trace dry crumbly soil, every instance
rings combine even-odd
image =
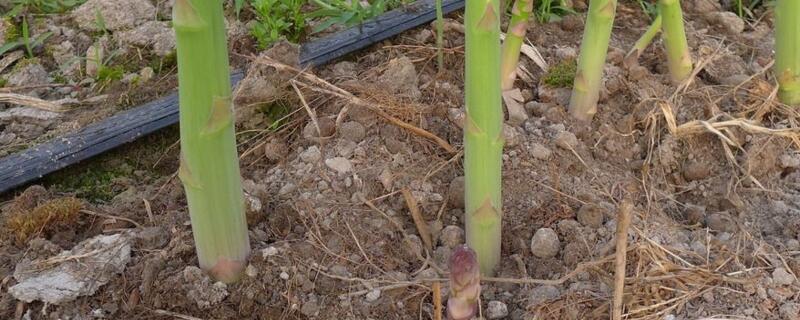
[[[458,17],[447,22],[446,69],[437,75],[432,27],[414,30],[313,72],[353,96],[319,91],[320,80],[296,77],[296,92],[282,77],[297,75],[274,69],[258,58],[250,64],[250,75],[237,92],[243,172],[253,253],[242,281],[232,285],[216,284],[197,271],[191,229],[180,182],[173,175],[177,165],[177,151],[166,146],[158,151],[155,174],[134,170],[115,181],[114,196],[108,201],[83,199],[83,211],[43,226],[23,241],[4,231],[0,249],[0,319],[78,319],[431,319],[434,313],[432,283],[446,278],[448,253],[463,240],[463,173],[461,152],[448,152],[438,143],[391,124],[367,105],[439,137],[458,151],[462,145],[460,122],[463,118],[463,37]],[[599,111],[590,129],[573,124],[565,110],[570,90],[539,85],[546,72],[525,57],[522,63],[532,76],[516,83],[525,101],[523,114],[508,119],[505,128],[503,188],[504,227],[502,260],[496,277],[483,282],[480,310],[486,319],[608,319],[614,277],[613,248],[619,204],[627,197],[635,203],[629,243],[624,305],[627,319],[800,319],[800,241],[800,155],[797,150],[797,111],[774,102],[774,77],[768,69],[772,59],[771,14],[746,24],[706,0],[685,2],[688,38],[698,70],[692,82],[677,86],[669,83],[661,41],[656,41],[640,59],[640,66],[624,67],[621,59],[649,21],[634,4],[621,2],[614,30]],[[119,234],[131,236],[130,254],[124,268],[93,294],[56,305],[18,302],[8,291],[21,280],[15,273],[18,262],[49,258],[99,234]],[[582,14],[555,23],[530,25],[529,39],[550,66],[575,58],[583,25]],[[29,212],[71,193],[32,186],[4,205],[0,220],[6,228],[11,217]],[[404,188],[416,199],[433,241],[429,249],[410,215]],[[265,108],[289,107],[289,115],[277,130],[266,130]],[[291,64],[281,46],[266,54]],[[125,157],[145,147],[135,146],[112,157]],[[582,13],[585,2],[574,4]],[[441,291],[446,302],[446,280]]]

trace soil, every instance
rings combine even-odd
[[[627,319],[800,319],[800,191],[797,112],[774,101],[774,77],[768,69],[772,56],[772,13],[766,12],[737,31],[718,21],[731,18],[710,0],[685,2],[687,36],[698,71],[691,83],[677,86],[669,82],[661,40],[655,40],[632,69],[622,66],[622,57],[649,24],[637,3],[619,3],[599,109],[590,128],[574,123],[564,109],[569,90],[539,84],[547,73],[525,56],[521,62],[532,76],[516,83],[525,101],[525,120],[518,125],[506,124],[503,177],[503,257],[495,278],[483,279],[480,313],[487,319],[608,319],[613,292],[615,235],[618,208],[625,198],[635,203],[632,225],[628,232],[627,276],[623,302]],[[461,152],[448,152],[441,144],[394,125],[361,103],[310,89],[319,83],[301,79],[296,92],[278,77],[287,76],[256,60],[248,62],[250,83],[275,89],[271,95],[252,95],[259,90],[238,90],[239,136],[252,254],[242,281],[229,285],[215,283],[198,269],[183,190],[175,176],[178,160],[175,131],[161,133],[45,180],[43,184],[18,191],[4,204],[0,221],[5,228],[11,219],[72,196],[81,199],[81,213],[66,215],[54,223],[45,219],[33,233],[4,232],[0,244],[0,319],[434,319],[433,282],[441,282],[444,302],[447,296],[447,260],[453,247],[463,241],[463,172]],[[463,36],[458,15],[447,21],[445,69],[438,73],[431,25],[411,31],[312,72],[393,117],[434,134],[459,151],[462,146]],[[94,292],[60,304],[17,301],[8,290],[22,280],[14,274],[35,259],[47,259],[102,234],[122,234],[131,239],[128,263]],[[545,25],[531,21],[528,38],[550,66],[575,58],[582,32],[585,3],[576,0],[579,13]],[[433,242],[428,249],[401,192],[406,188],[417,201]],[[284,46],[264,53],[291,64]],[[268,128],[277,115],[287,118]]]

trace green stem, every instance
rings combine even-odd
[[[692,69],[692,62],[685,33],[681,7],[679,0],[660,0],[659,8],[660,14],[663,18],[662,27],[664,43],[667,51],[668,65],[672,81],[675,83],[680,83],[691,75]]]
[[[179,174],[185,189],[199,263],[216,281],[233,282],[237,280],[245,266],[250,249],[244,211],[244,202],[234,130],[226,37],[222,3],[218,1],[194,0],[176,0],[173,11],[173,23],[176,34],[179,89],[181,150],[182,154]]]
[[[776,32],[776,42],[775,73],[778,79],[779,85],[779,97],[780,101],[788,105],[800,106],[800,0],[778,0],[775,10]]]
[[[580,49],[580,53],[569,109],[572,116],[582,122],[590,122],[596,112],[603,70],[607,54],[617,4],[617,0],[590,0],[586,24]]]
[[[477,252],[481,272],[486,275],[492,275],[500,259],[502,203],[501,198],[501,179],[503,138],[502,134],[503,114],[501,102],[500,77],[500,51],[499,0],[466,0],[465,21],[466,36],[465,90],[466,116],[464,130],[465,203],[467,244]]]
[[[444,69],[443,41],[443,13],[442,4],[443,0],[435,0],[436,12],[436,35],[437,57],[438,71],[441,73]]]
[[[519,59],[521,47],[525,38],[530,14],[533,8],[533,0],[516,0],[512,9],[512,17],[509,23],[502,49],[501,70],[501,77],[502,81],[501,88],[504,91],[512,89],[516,78],[516,70]]]
[[[649,45],[657,34],[661,32],[662,20],[661,15],[658,15],[646,31],[637,41],[632,48],[627,54],[624,60],[624,64],[629,67],[637,64],[638,60],[641,55]]]

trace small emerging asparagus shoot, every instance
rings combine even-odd
[[[646,31],[637,41],[632,48],[626,55],[624,59],[624,65],[629,68],[638,64],[638,60],[641,55],[649,45],[657,34],[661,32],[662,20],[661,15],[658,15],[651,24]]]
[[[500,19],[499,0],[466,0],[465,17],[465,95],[466,115],[464,129],[465,206],[465,215],[467,244],[476,251],[481,271],[485,275],[491,275],[500,259],[502,218],[501,179],[503,141],[502,128],[504,116],[501,101],[500,62]]]
[[[800,0],[778,0],[775,10],[776,32],[776,42],[775,73],[779,83],[779,98],[782,103],[795,106],[800,106]]]
[[[449,320],[468,320],[477,315],[480,292],[480,268],[477,259],[476,253],[466,245],[463,245],[455,248],[451,255],[449,262],[449,266],[450,274],[449,278],[450,284],[450,292],[447,304],[447,315]]]
[[[659,9],[660,15],[663,19],[662,24],[663,37],[667,53],[668,65],[669,70],[673,83],[680,83],[690,76],[692,71],[692,61],[689,50],[683,22],[682,11],[679,0],[660,0]]]
[[[512,90],[516,77],[516,70],[519,59],[521,47],[525,38],[530,14],[533,8],[533,0],[516,0],[512,9],[512,17],[509,23],[502,49],[501,72],[502,85],[501,88],[503,91]]]
[[[569,109],[571,115],[576,119],[582,122],[590,122],[597,110],[597,104],[599,97],[601,81],[615,15],[617,0],[590,0],[587,19],[581,44],[577,70],[574,82]]]
[[[192,0],[176,0],[173,9],[173,24],[176,34],[179,90],[181,161],[179,172],[186,194],[198,258],[200,267],[208,272],[214,279],[228,283],[236,281],[245,267],[250,249],[244,211],[244,200],[234,131],[225,26],[222,1]]]

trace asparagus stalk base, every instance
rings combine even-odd
[[[492,275],[500,258],[501,231],[502,225],[501,179],[503,140],[502,132],[503,116],[501,101],[500,62],[500,13],[499,0],[466,0],[465,16],[466,38],[465,90],[466,116],[464,130],[465,206],[466,236],[468,245],[476,251],[481,271],[487,275]]]
[[[776,31],[776,48],[775,73],[779,83],[779,100],[787,105],[800,106],[800,0],[778,0],[775,10]]]
[[[679,0],[660,0],[659,5],[660,14],[662,17],[662,27],[664,42],[666,48],[668,64],[671,80],[675,83],[679,83],[690,77],[692,70],[692,61],[689,50],[685,32],[682,11]]]
[[[188,0],[176,0],[173,10],[173,24],[176,32],[179,93],[181,160],[179,175],[183,183],[187,198],[193,233],[200,267],[218,281],[233,282],[237,280],[245,266],[250,249],[244,210],[244,202],[234,130],[226,37],[222,4],[218,1]]]
[[[603,69],[606,59],[617,4],[617,0],[590,0],[587,19],[581,44],[577,70],[570,101],[569,112],[576,119],[582,122],[589,122],[597,112],[597,104],[599,97]]]

